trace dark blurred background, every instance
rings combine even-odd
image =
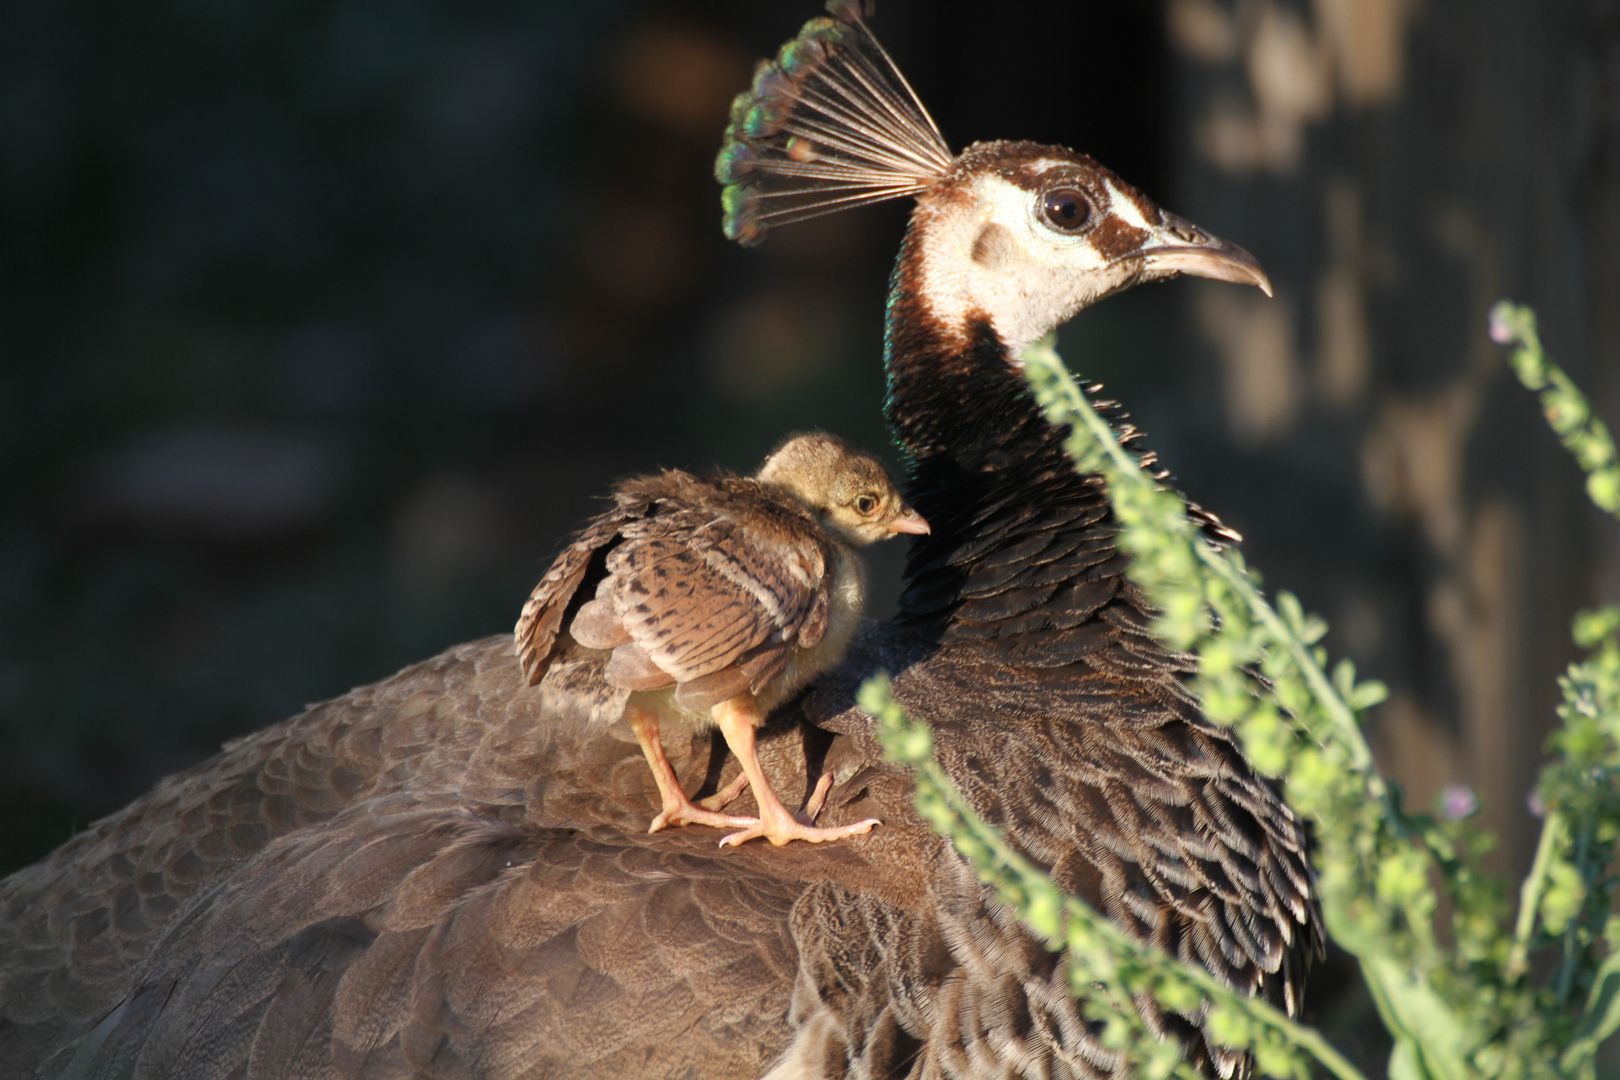
[[[0,823],[0,873],[24,864],[220,743],[468,638],[507,631],[538,573],[615,477],[660,466],[751,468],[784,432],[815,424],[881,448],[879,341],[885,279],[907,212],[898,204],[824,219],[746,253],[723,242],[710,167],[731,97],[816,5],[752,0],[145,0],[8,0],[0,10]],[[1127,403],[1191,495],[1238,526],[1271,588],[1292,588],[1334,624],[1328,645],[1395,690],[1374,721],[1381,757],[1423,806],[1450,782],[1479,790],[1506,870],[1524,863],[1537,825],[1525,808],[1577,605],[1620,599],[1620,543],[1485,335],[1486,307],[1503,294],[1537,305],[1548,345],[1612,422],[1620,418],[1620,0],[1170,0],[1122,4],[885,0],[875,24],[954,144],[1007,136],[1085,149],[1176,211],[1255,252],[1277,282],[1277,300],[1214,283],[1174,282],[1111,299],[1064,330],[1065,358]],[[878,614],[892,607],[900,550],[872,558]]]

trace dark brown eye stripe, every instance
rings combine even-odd
[[[1099,217],[1090,235],[1091,245],[1105,258],[1111,260],[1121,258],[1138,249],[1149,235],[1147,230],[1130,224],[1114,213],[1103,213]]]

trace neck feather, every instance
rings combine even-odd
[[[932,533],[915,541],[910,550],[898,622],[940,642],[996,640],[1036,667],[1064,666],[1119,640],[1118,622],[1103,628],[1097,619],[1103,607],[1140,606],[1123,574],[1126,561],[1114,548],[1110,506],[1100,477],[1077,475],[1062,446],[1066,431],[1048,423],[1007,349],[986,318],[970,323],[965,335],[933,318],[915,284],[915,236],[908,236],[893,278],[885,343],[888,390],[885,411],[909,465],[907,498],[931,523]],[[1136,634],[1146,651],[1157,652],[1144,633]]]
[[[958,458],[988,451],[998,459],[1016,442],[1027,451],[1029,442],[1051,443],[1061,449],[1057,432],[1044,419],[1016,365],[1015,357],[986,314],[952,312],[948,317],[935,310],[925,286],[923,231],[913,227],[908,232],[891,278],[884,343],[887,390],[885,413],[909,462],[916,463],[942,454]]]

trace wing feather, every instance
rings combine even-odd
[[[680,685],[706,680],[680,696],[683,703],[712,703],[722,691],[758,690],[782,670],[794,649],[821,639],[827,620],[831,544],[809,520],[796,521],[765,505],[758,508],[773,527],[749,527],[736,507],[736,493],[731,493],[730,504],[720,510],[692,507],[654,514],[624,526],[622,542],[607,556],[608,574],[597,595],[630,640],[618,649],[637,648]],[[748,659],[745,680],[720,674]]]
[[[807,515],[770,494],[696,480],[684,474],[669,473],[621,487],[616,507],[595,519],[557,559],[531,595],[515,631],[518,656],[530,685],[540,682],[557,662],[561,641],[612,653],[598,668],[608,688],[641,692],[680,684],[682,704],[703,708],[747,690],[758,692],[785,669],[794,649],[814,646],[824,636],[830,618],[833,545]],[[599,567],[594,597],[581,603],[579,593],[594,576],[592,567]]]
[[[528,598],[514,631],[515,648],[529,685],[538,684],[554,658],[554,650],[564,617],[579,587],[584,580],[598,551],[613,544],[627,524],[647,514],[653,500],[643,495],[620,497],[616,506],[591,522],[575,542],[560,554]]]

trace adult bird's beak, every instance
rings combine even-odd
[[[1163,224],[1152,229],[1149,238],[1130,257],[1138,260],[1151,277],[1180,272],[1217,280],[1256,286],[1268,297],[1273,295],[1271,283],[1256,259],[1242,248],[1213,236],[1179,216],[1163,212]]]
[[[924,535],[931,533],[930,525],[923,516],[907,507],[902,515],[890,521],[887,526],[888,530],[892,533],[902,533]]]

